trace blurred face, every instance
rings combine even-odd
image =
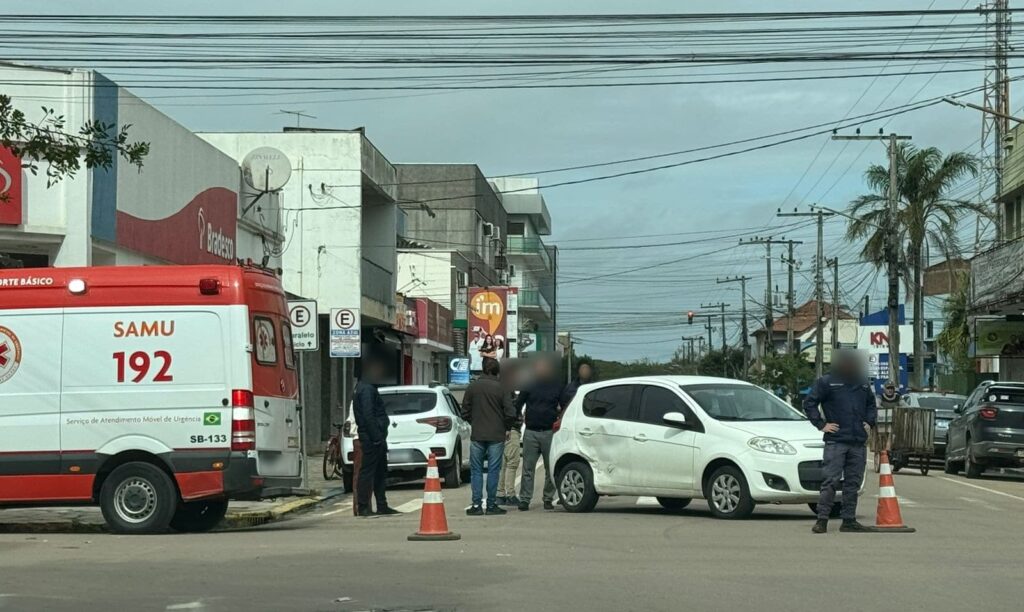
[[[544,359],[537,359],[535,366],[535,373],[537,377],[541,380],[547,380],[551,375],[552,370],[549,363]]]
[[[836,372],[842,376],[848,378],[856,378],[861,376],[862,372],[862,368],[858,354],[854,351],[838,351],[836,359],[835,368]]]
[[[591,380],[593,372],[591,366],[588,364],[582,364],[579,369],[578,372],[580,380],[585,381]]]

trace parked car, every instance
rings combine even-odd
[[[978,478],[986,469],[1000,467],[1018,467],[1024,465],[1024,383],[985,381],[963,403],[955,408],[955,418],[949,423],[945,463],[945,472],[953,475],[963,470],[968,478]]]
[[[459,403],[445,386],[395,386],[379,388],[387,413],[391,419],[391,428],[388,434],[388,467],[390,473],[419,473],[426,469],[429,454],[434,453],[437,458],[444,488],[458,488],[463,481],[463,476],[469,466],[470,424],[461,418]],[[353,478],[354,442],[358,434],[351,408],[342,430],[342,474],[345,491],[351,491]]]
[[[933,458],[940,459],[944,457],[947,444],[947,432],[949,423],[955,418],[955,406],[964,404],[968,396],[938,392],[910,392],[903,397],[904,403],[911,407],[929,408],[935,410],[934,451]]]
[[[714,517],[734,519],[747,517],[758,503],[811,504],[817,503],[822,475],[823,442],[821,433],[799,412],[768,391],[746,382],[721,378],[686,376],[658,376],[622,379],[584,385],[559,420],[552,444],[553,474],[563,505],[570,512],[592,511],[601,495],[654,496],[665,509],[676,510],[686,507],[694,497],[706,499]]]

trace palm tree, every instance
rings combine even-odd
[[[904,142],[897,150],[897,210],[895,220],[890,217],[888,194],[890,179],[888,166],[874,164],[865,173],[865,179],[873,193],[859,196],[850,204],[849,213],[852,218],[847,227],[847,240],[865,240],[861,255],[881,269],[886,264],[885,242],[888,229],[894,225],[899,237],[899,254],[901,258],[901,271],[908,296],[913,296],[914,314],[914,385],[921,386],[924,367],[923,298],[922,274],[926,264],[924,256],[926,246],[936,247],[948,258],[958,252],[957,225],[963,217],[971,213],[988,214],[983,204],[949,198],[952,190],[963,178],[978,175],[978,160],[968,153],[956,152],[945,155],[935,147],[920,149]]]

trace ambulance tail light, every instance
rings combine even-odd
[[[215,278],[202,278],[199,282],[199,290],[202,295],[218,295],[220,292],[220,281]]]
[[[255,441],[256,433],[254,399],[253,392],[246,390],[232,390],[232,428],[231,451],[244,451],[255,450]]]

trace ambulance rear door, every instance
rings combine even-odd
[[[251,320],[253,384],[256,431],[257,466],[260,476],[299,478],[301,474],[301,417],[298,402],[297,365],[291,342],[291,332],[282,300],[280,312],[253,311]]]

